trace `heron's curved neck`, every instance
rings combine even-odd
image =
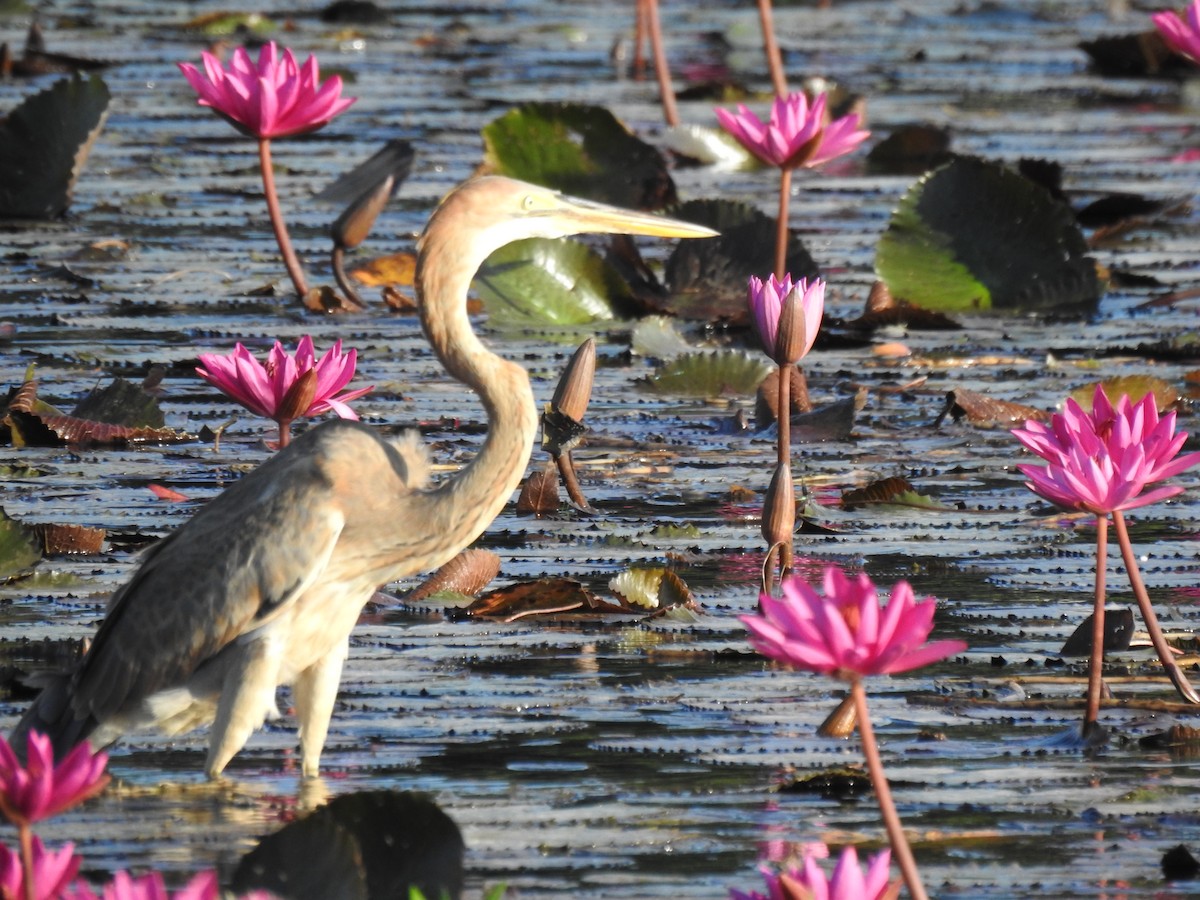
[[[422,239],[415,278],[421,322],[434,351],[450,375],[476,391],[487,412],[490,427],[480,451],[462,471],[429,495],[432,502],[430,513],[434,520],[421,525],[439,532],[440,543],[447,549],[443,563],[476,537],[495,519],[517,486],[529,460],[538,425],[537,412],[529,377],[523,368],[496,355],[486,348],[473,332],[465,305],[471,279],[491,250],[478,245],[461,246],[440,230],[429,228]]]

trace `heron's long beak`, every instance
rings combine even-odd
[[[704,238],[718,236],[719,232],[705,226],[657,215],[630,210],[578,198],[558,195],[559,203],[554,213],[563,220],[572,224],[582,232],[639,234],[659,237]]]

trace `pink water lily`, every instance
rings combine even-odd
[[[870,858],[865,875],[859,864],[856,849],[851,846],[843,850],[831,874],[827,876],[816,860],[823,857],[817,853],[806,853],[803,865],[781,873],[763,869],[768,894],[731,890],[730,900],[894,900],[899,894],[901,881],[890,879],[891,852],[886,849]]]
[[[284,49],[281,57],[273,40],[261,48],[256,65],[243,47],[236,50],[227,70],[212,53],[202,52],[203,73],[192,63],[178,63],[180,70],[199,96],[198,103],[212,108],[242,132],[255,137],[268,139],[291,136],[317,130],[354,103],[355,98],[341,98],[342,80],[338,75],[320,83],[316,56],[310,56],[302,66],[298,65],[291,49]]]
[[[1068,398],[1063,413],[1053,415],[1049,424],[1031,420],[1012,432],[1028,449],[1046,461],[1046,466],[1027,463],[1017,465],[1031,490],[1057,505],[1103,515],[1116,511],[1145,506],[1176,495],[1184,489],[1179,486],[1163,486],[1146,491],[1147,486],[1177,474],[1200,461],[1200,452],[1177,456],[1187,437],[1187,432],[1175,432],[1175,412],[1160,417],[1152,394],[1148,394],[1135,404],[1124,394],[1114,407],[1102,386],[1096,385],[1091,412],[1085,412],[1074,399]]]
[[[1200,0],[1192,0],[1182,17],[1173,10],[1160,11],[1151,15],[1151,19],[1166,43],[1173,50],[1194,62],[1200,63]]]
[[[221,896],[216,871],[202,872],[193,877],[183,889],[173,893],[168,891],[161,874],[155,871],[139,877],[131,876],[128,872],[120,871],[115,874],[112,881],[102,887],[99,894],[95,893],[85,884],[78,882],[63,896],[64,900],[216,900]],[[254,891],[239,895],[240,900],[273,900],[275,895],[265,891]]]
[[[771,274],[766,281],[750,275],[748,282],[747,301],[761,345],[766,353],[780,365],[792,365],[809,353],[816,339],[823,318],[825,282],[817,277],[810,284],[804,277],[793,283],[789,272],[785,273],[781,281]],[[790,317],[789,327],[781,327],[785,313]],[[788,339],[781,342],[780,336]]]
[[[785,169],[817,166],[850,152],[869,136],[869,132],[858,128],[861,118],[853,113],[829,122],[827,111],[827,94],[821,93],[810,102],[804,92],[794,92],[774,100],[769,117],[765,123],[744,105],[739,104],[737,114],[717,107],[716,114],[722,126],[763,163]]]
[[[373,386],[340,393],[353,377],[356,366],[356,350],[342,353],[340,339],[317,360],[311,336],[300,338],[295,355],[287,353],[281,342],[276,341],[264,366],[239,342],[231,354],[200,354],[198,358],[201,364],[196,370],[200,376],[246,408],[280,424],[280,445],[287,445],[291,421],[300,417],[309,417],[332,411],[342,418],[359,419],[348,403],[372,390]]]
[[[60,897],[70,881],[75,877],[80,865],[80,858],[74,854],[74,845],[68,842],[56,851],[48,851],[38,837],[31,837],[31,851],[34,885],[33,896],[38,900],[53,900]],[[25,871],[19,855],[0,843],[0,898],[19,900],[28,896]]]
[[[108,756],[103,752],[93,753],[86,742],[77,746],[59,763],[55,766],[53,748],[49,737],[30,730],[27,740],[26,764],[22,766],[13,748],[0,736],[0,813],[13,824],[23,828],[81,803],[103,790],[109,779],[104,771]]]
[[[833,565],[824,571],[824,597],[800,577],[785,578],[782,583],[783,597],[776,598],[764,593],[760,597],[761,613],[741,617],[750,633],[750,642],[759,653],[799,669],[834,675],[854,682],[860,676],[902,672],[932,663],[965,649],[966,643],[954,639],[925,644],[933,627],[934,599],[916,602],[911,586],[903,580],[895,584],[887,605],[881,605],[875,586],[864,573],[850,579]]]

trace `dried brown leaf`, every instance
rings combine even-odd
[[[468,607],[468,613],[473,616],[516,618],[536,614],[548,614],[568,612],[601,614],[629,612],[625,607],[603,601],[577,581],[564,578],[545,578],[530,582],[523,582],[489,592]]]
[[[474,597],[500,572],[500,557],[491,551],[479,548],[471,548],[463,551],[440,568],[424,582],[406,595],[404,599],[407,603],[419,602],[437,593],[452,592]]]
[[[41,543],[44,555],[48,556],[73,555],[94,555],[102,552],[106,532],[102,529],[78,525],[54,523],[33,524],[31,528]]]
[[[978,427],[1009,427],[1022,424],[1029,419],[1048,422],[1050,414],[1042,410],[1024,405],[989,397],[981,393],[962,388],[958,388],[947,393],[946,405],[935,421],[938,425],[949,415],[957,422],[965,417],[969,423]]]

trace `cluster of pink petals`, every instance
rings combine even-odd
[[[291,136],[317,130],[354,103],[354,98],[341,98],[342,80],[337,75],[320,84],[317,59],[311,55],[301,67],[289,49],[284,49],[280,59],[275,42],[270,42],[261,49],[256,65],[244,48],[237,48],[227,71],[215,56],[207,52],[202,53],[204,75],[192,63],[180,63],[179,68],[199,96],[199,103],[212,108],[244,133],[263,139]]]
[[[153,872],[136,878],[123,871],[115,874],[112,881],[103,887],[97,895],[87,885],[77,882],[65,896],[65,900],[217,900],[220,892],[215,872],[203,872],[194,877],[183,890],[172,894],[166,889],[161,873]]]
[[[857,130],[861,120],[858,114],[849,114],[831,122],[827,121],[827,96],[822,92],[810,103],[804,92],[795,92],[774,100],[768,122],[764,123],[745,106],[740,104],[736,114],[721,108],[716,108],[716,114],[722,126],[748,150],[765,164],[787,169],[814,167],[850,152],[869,136],[869,131]]]
[[[92,753],[86,741],[73,749],[59,764],[55,766],[53,747],[47,736],[31,731],[27,740],[26,764],[22,767],[13,748],[0,736],[0,814],[18,826],[27,826],[80,803],[102,791],[109,779],[104,771],[108,756],[103,752]]]
[[[1200,63],[1200,0],[1192,0],[1183,18],[1172,10],[1162,11],[1151,15],[1151,19],[1166,43],[1171,49],[1195,62]]]
[[[231,354],[199,354],[200,365],[196,370],[200,376],[240,404],[253,412],[281,423],[291,414],[284,408],[289,389],[308,371],[316,369],[317,385],[313,400],[299,415],[312,417],[332,409],[340,418],[359,419],[347,403],[371,391],[373,386],[338,394],[352,379],[356,366],[356,351],[352,349],[343,355],[339,339],[318,361],[310,335],[300,338],[295,355],[288,354],[281,342],[276,341],[264,366],[239,342]]]
[[[1183,487],[1165,486],[1146,491],[1147,485],[1169,478],[1200,461],[1200,452],[1177,456],[1187,437],[1187,432],[1175,432],[1175,414],[1171,411],[1160,419],[1153,396],[1148,394],[1135,404],[1124,394],[1114,407],[1101,385],[1096,386],[1091,413],[1085,412],[1073,398],[1066,401],[1064,412],[1052,416],[1049,425],[1029,419],[1023,428],[1013,429],[1013,434],[1031,451],[1046,461],[1047,465],[1023,464],[1017,466],[1028,479],[1027,486],[1037,494],[1062,507],[1106,515],[1111,512],[1148,505],[1180,493]]]
[[[74,854],[74,845],[69,843],[55,852],[47,851],[39,838],[33,837],[31,842],[35,893],[36,900],[54,900],[62,896],[69,882],[75,877],[80,865],[80,858]],[[0,844],[0,898],[22,900],[25,896],[25,877],[19,853]]]
[[[731,900],[894,900],[899,894],[901,880],[890,881],[890,851],[885,849],[870,859],[865,875],[859,864],[855,847],[847,847],[840,856],[832,874],[827,877],[817,861],[821,854],[807,852],[803,865],[783,873],[776,873],[763,869],[768,893],[730,891]]]
[[[765,282],[755,276],[749,276],[747,295],[748,304],[757,333],[764,351],[780,365],[794,363],[810,351],[816,339],[823,318],[825,282],[819,278],[815,278],[810,285],[803,277],[793,284],[790,273],[785,273],[781,282],[772,273]],[[804,323],[804,340],[802,351],[792,360],[781,358],[785,352],[777,344],[785,298],[794,291],[797,295],[797,312],[802,312]]]
[[[933,598],[916,603],[911,586],[903,580],[896,584],[886,605],[881,605],[875,586],[864,573],[850,579],[832,565],[824,571],[824,597],[798,576],[783,579],[781,599],[764,593],[760,598],[761,613],[741,617],[749,631],[751,643],[759,653],[793,667],[853,680],[860,676],[901,672],[929,664],[966,649],[966,643],[952,639],[925,644],[932,630],[935,605]]]

